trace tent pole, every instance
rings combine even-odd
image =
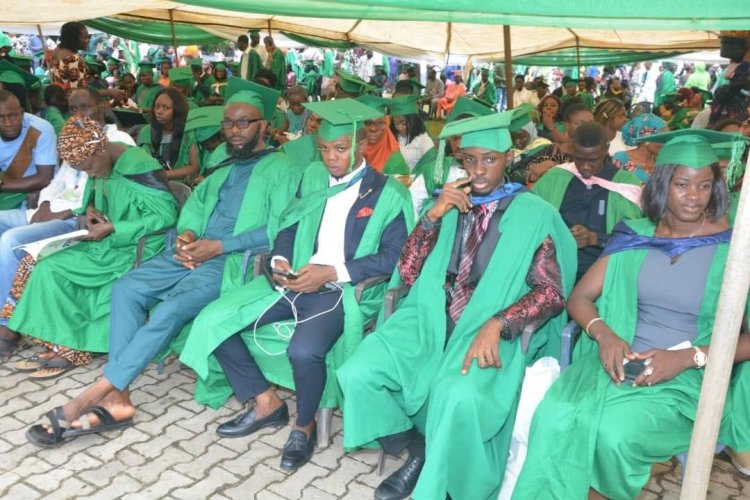
[[[176,30],[173,15],[173,8],[168,10],[169,15],[171,31],[172,41],[175,57],[175,67],[179,67],[178,47],[177,43]]]
[[[709,360],[705,370],[696,418],[693,429],[685,475],[681,491],[681,500],[705,500],[713,463],[717,439],[733,365],[736,348],[750,283],[750,220],[747,216],[750,209],[750,188],[743,183],[737,214],[723,278],[710,347]],[[745,168],[750,167],[749,157]]]
[[[510,25],[503,25],[503,39],[504,59],[504,63],[507,98],[507,105],[506,109],[510,109],[513,108],[513,97],[514,89],[513,84],[515,80],[513,72],[511,46],[511,40]]]
[[[576,33],[575,35],[576,41],[576,49],[577,71],[577,76],[580,80],[581,73],[581,69],[580,48],[580,41],[579,37]]]
[[[37,24],[38,33],[43,47],[42,51],[43,50],[46,54],[47,47],[45,38],[40,24]]]

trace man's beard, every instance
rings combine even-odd
[[[257,133],[249,142],[242,146],[234,146],[227,142],[227,149],[231,158],[238,160],[246,160],[251,158],[257,154],[255,149],[259,142],[260,138]]]
[[[16,136],[6,136],[5,134],[1,133],[0,134],[0,139],[5,142],[10,142],[15,140],[20,136],[23,129],[22,126],[15,135]]]

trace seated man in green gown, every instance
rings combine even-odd
[[[150,116],[156,95],[162,87],[154,79],[154,63],[147,61],[142,61],[139,65],[138,79],[139,83],[136,89],[134,98],[141,111],[148,116]]]
[[[609,238],[616,223],[624,219],[640,218],[641,214],[640,205],[641,192],[639,179],[632,173],[614,166],[608,154],[606,135],[600,124],[586,123],[577,128],[573,138],[573,162],[558,165],[548,170],[532,189],[537,194],[558,209],[576,241],[578,248],[578,268],[576,281],[580,279],[600,255]]]
[[[296,181],[284,155],[267,149],[263,139],[268,117],[272,112],[280,93],[243,80],[232,79],[235,84],[227,89],[227,103],[221,124],[228,141],[226,147],[230,160],[203,181],[187,201],[178,219],[176,244],[118,280],[112,287],[109,341],[109,362],[104,368],[104,375],[76,398],[48,413],[53,432],[41,426],[33,426],[27,436],[32,443],[46,447],[55,446],[70,438],[89,432],[100,432],[130,425],[136,409],[129,397],[129,386],[141,372],[200,311],[205,305],[218,298],[222,290],[243,284],[242,259],[244,250],[258,251],[267,247],[274,223],[294,192]]]
[[[387,453],[397,455],[407,448],[410,454],[402,467],[384,480],[375,491],[376,500],[405,499],[411,492],[418,499],[484,499],[497,497],[508,452],[518,396],[528,361],[545,351],[559,353],[559,333],[565,324],[564,301],[572,286],[575,273],[575,243],[556,210],[519,184],[504,183],[504,166],[511,161],[510,112],[452,122],[443,129],[441,138],[460,135],[463,164],[469,177],[445,184],[440,195],[422,217],[406,243],[399,261],[399,276],[411,289],[396,311],[373,334],[369,335],[337,373],[344,395],[344,446],[347,450],[378,443]],[[525,353],[521,338],[523,330],[531,324],[537,328]]]
[[[317,139],[323,161],[311,164],[304,171],[298,194],[282,218],[279,232],[275,239],[271,262],[274,286],[267,280],[258,279],[226,294],[203,310],[196,320],[181,357],[200,376],[195,398],[202,402],[223,402],[233,393],[240,402],[255,399],[249,410],[220,425],[216,432],[227,439],[247,436],[265,427],[283,427],[289,422],[289,410],[269,383],[278,383],[296,389],[297,417],[283,450],[280,466],[283,470],[292,471],[305,464],[312,456],[316,439],[316,413],[325,395],[328,381],[335,383],[326,358],[339,363],[362,341],[364,324],[373,319],[383,300],[384,286],[370,288],[357,301],[353,287],[364,280],[392,273],[411,224],[412,212],[408,191],[399,183],[379,173],[364,160],[364,121],[379,116],[378,112],[350,98],[307,104],[309,109],[323,118]],[[242,330],[250,330],[244,339]],[[332,406],[338,405],[336,394]]]

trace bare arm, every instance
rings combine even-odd
[[[13,192],[17,193],[30,192],[40,190],[47,186],[53,178],[54,169],[54,165],[37,165],[37,173],[33,175],[20,178],[12,178],[5,176],[2,177],[3,182],[0,186],[0,192]]]

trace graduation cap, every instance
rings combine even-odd
[[[510,111],[511,115],[511,123],[509,127],[510,132],[516,132],[520,130],[531,121],[530,113],[537,108],[533,105],[528,103],[524,103]]]
[[[372,86],[357,76],[341,70],[336,70],[336,73],[339,77],[339,85],[346,93],[353,94],[363,94],[368,91],[372,90]]]
[[[28,69],[32,68],[33,64],[33,58],[29,56],[10,55],[12,63],[24,69]]]
[[[403,95],[392,98],[389,102],[389,114],[392,116],[401,116],[414,114],[418,114],[419,111],[417,103],[419,97],[415,95]]]
[[[98,59],[98,55],[91,53],[84,55],[84,61],[88,68],[94,73],[98,75],[100,73],[106,68]]]
[[[154,60],[154,62],[155,64],[160,66],[165,63],[167,63],[171,66],[172,66],[172,62],[170,58],[164,57],[159,57]]]
[[[703,168],[719,161],[719,157],[712,145],[737,142],[742,143],[750,140],[742,135],[711,130],[692,128],[656,134],[636,139],[635,143],[646,142],[664,144],[655,161],[655,167],[670,164],[675,164],[693,169]]]
[[[191,87],[194,80],[192,70],[186,67],[182,67],[178,68],[170,68],[168,75],[170,84],[174,85],[178,85]]]
[[[346,98],[326,101],[305,103],[304,107],[323,118],[317,135],[325,141],[332,141],[350,133],[352,140],[349,169],[353,167],[355,147],[353,147],[356,141],[356,131],[363,126],[365,121],[376,119],[382,117],[383,113],[354,99]]]
[[[485,116],[496,113],[495,111],[481,100],[464,97],[463,96],[458,98],[452,111],[447,118],[447,124],[455,121],[457,117],[467,114],[471,115],[472,117]]]
[[[461,135],[461,147],[480,147],[500,152],[504,152],[510,149],[512,142],[509,129],[513,115],[512,111],[497,113],[491,115],[457,121],[446,125],[440,133],[440,140],[455,135]]]
[[[188,112],[185,128],[185,132],[194,131],[197,141],[202,142],[209,139],[221,131],[221,127],[220,123],[223,119],[224,108],[221,106],[207,106],[199,108],[193,109]]]
[[[109,65],[115,65],[119,67],[122,63],[122,61],[111,56],[108,56],[106,60],[106,63]]]
[[[212,64],[212,65],[215,70],[222,70],[226,71],[227,67],[226,63],[223,61],[217,61]]]
[[[376,110],[382,114],[385,114],[387,108],[390,104],[392,102],[391,99],[383,98],[383,97],[366,94],[355,98],[355,100],[367,106]]]
[[[33,89],[41,86],[40,80],[29,72],[24,70],[18,66],[9,62],[6,60],[0,60],[0,82],[10,84],[19,84],[28,89]]]
[[[145,60],[144,60],[139,63],[139,69],[138,73],[141,74],[149,74],[153,75],[154,67],[155,69],[155,64],[149,61]]]
[[[203,66],[203,62],[201,58],[193,58],[189,60],[189,64],[191,68],[201,68],[201,70]]]
[[[578,79],[573,79],[571,78],[566,81],[564,85],[565,87],[570,86],[577,86],[577,85],[579,81]]]
[[[262,114],[265,120],[272,121],[277,102],[281,93],[278,91],[247,80],[232,76],[228,78],[225,94],[225,105],[236,103],[244,103],[257,108]]]

